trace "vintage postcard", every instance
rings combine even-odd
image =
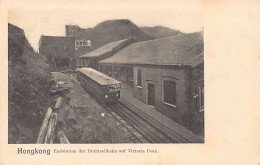
[[[260,22],[254,21],[260,17],[260,1],[236,2],[191,0],[181,1],[86,1],[22,1],[1,1],[1,35],[5,36],[1,41],[1,71],[4,78],[1,87],[1,145],[0,164],[163,164],[260,164],[259,90],[260,76],[259,58]]]

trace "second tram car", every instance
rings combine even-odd
[[[98,101],[102,103],[110,103],[120,98],[120,96],[121,82],[118,81],[102,73],[91,68],[85,67],[81,67],[83,68],[77,68],[76,70],[77,78],[83,88],[89,93]]]

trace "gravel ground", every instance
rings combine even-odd
[[[129,132],[118,124],[118,123],[98,102],[87,93],[84,90],[73,78],[63,73],[56,72],[52,73],[55,81],[63,81],[68,83],[63,85],[67,87],[71,87],[71,92],[66,95],[71,100],[63,107],[66,112],[66,118],[65,116],[66,126],[65,133],[72,144],[73,143],[132,143]],[[74,118],[76,120],[70,120]]]

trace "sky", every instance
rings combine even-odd
[[[13,9],[8,11],[8,22],[13,24],[23,29],[24,29],[27,38],[35,50],[38,50],[38,42],[41,35],[60,36],[65,36],[65,25],[70,24],[79,26],[85,28],[93,27],[99,23],[106,20],[121,19],[128,19],[139,26],[155,26],[159,25],[182,31],[182,32],[187,33],[201,31],[203,27],[203,12],[198,1],[188,0],[190,1],[165,1],[166,3],[155,1],[142,1],[142,3],[135,1],[132,2],[128,1],[119,1],[115,1],[118,3],[103,3],[103,5],[95,3],[89,4],[81,4],[71,7],[66,7],[66,5],[61,6],[58,8],[53,7],[40,9],[38,8],[23,8]]]

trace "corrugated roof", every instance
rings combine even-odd
[[[84,74],[92,79],[101,85],[109,85],[118,84],[122,83],[102,73],[91,68],[84,67],[86,68],[77,68],[77,72],[78,71]]]
[[[203,34],[199,33],[193,33],[174,37],[170,37],[141,42],[131,44],[111,57],[100,61],[100,63],[108,63],[129,64],[142,64],[165,65],[195,65],[199,61],[203,61],[204,51],[204,47]]]
[[[88,53],[84,54],[80,56],[79,57],[79,58],[90,57],[97,57],[103,54],[113,50],[113,48],[117,47],[119,45],[125,41],[129,39],[124,39],[122,40],[121,40],[109,43],[95,50]]]

